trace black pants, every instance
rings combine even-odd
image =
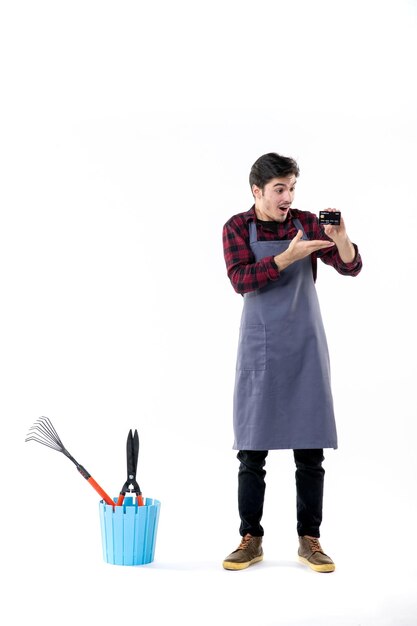
[[[307,449],[303,450],[294,450],[296,490],[297,530],[299,536],[309,535],[315,537],[319,537],[322,518],[324,476],[325,472],[322,466],[324,458],[322,449]],[[263,536],[264,532],[260,523],[262,519],[265,490],[265,478],[266,472],[264,468],[268,451],[254,451],[242,450],[238,452],[237,457],[240,462],[238,477],[238,505],[241,522],[240,527],[240,533],[243,537],[247,532],[254,536]]]

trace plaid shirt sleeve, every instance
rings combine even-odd
[[[231,218],[223,227],[223,240],[224,256],[226,264],[228,276],[236,292],[241,294],[258,289],[265,286],[271,281],[279,278],[280,273],[272,255],[256,262],[250,247],[249,239],[248,225],[243,213]]]

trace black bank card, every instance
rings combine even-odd
[[[339,211],[320,211],[319,214],[319,223],[322,224],[340,225],[341,212]]]

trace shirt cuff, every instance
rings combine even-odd
[[[355,256],[353,260],[353,261],[346,263],[341,260],[341,264],[345,269],[350,270],[354,269],[358,264],[359,258],[359,254],[357,245],[353,243],[352,245],[354,246],[355,252]]]

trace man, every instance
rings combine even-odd
[[[324,448],[338,448],[330,381],[328,349],[315,287],[318,258],[343,275],[356,276],[363,265],[357,246],[350,241],[342,217],[339,225],[320,225],[317,217],[312,213],[291,208],[299,169],[295,160],[272,153],[262,155],[252,166],[249,180],[255,203],[249,211],[235,215],[224,225],[223,232],[224,254],[229,278],[235,290],[244,296],[238,351],[234,397],[234,449],[238,450],[238,502],[241,543],[223,562],[224,569],[240,570],[263,559],[262,540],[264,532],[261,525],[265,488],[265,462],[269,449],[292,449],[296,467],[298,553],[300,561],[319,572],[333,572],[336,564],[323,551],[319,542],[323,499],[324,470],[322,466]]]

